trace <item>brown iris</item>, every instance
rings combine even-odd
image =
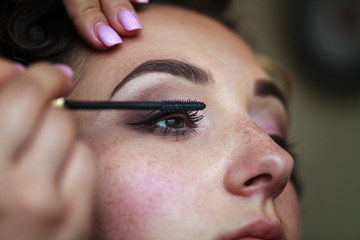
[[[172,117],[170,118],[161,120],[157,122],[157,125],[161,127],[168,128],[175,128],[173,129],[185,128],[186,126],[186,124],[183,118],[179,117]]]

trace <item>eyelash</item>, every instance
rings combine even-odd
[[[204,118],[204,115],[198,113],[200,112],[198,111],[178,112],[152,112],[145,116],[140,118],[137,122],[127,123],[127,124],[132,126],[139,130],[147,132],[153,134],[161,136],[166,136],[175,137],[176,140],[186,140],[190,138],[195,135],[200,121]],[[180,120],[185,126],[181,128],[166,127],[160,125],[168,124],[170,120]],[[157,124],[163,120],[162,124]]]
[[[293,155],[291,152],[292,149],[291,148],[292,146],[288,144],[286,140],[284,138],[274,134],[269,134],[269,135],[272,139],[275,142],[286,151],[289,152],[289,153],[292,157]]]

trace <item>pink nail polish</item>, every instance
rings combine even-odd
[[[26,69],[24,65],[20,63],[15,63],[16,68],[21,72],[24,72]]]
[[[121,23],[123,26],[127,31],[131,31],[135,30],[142,29],[142,27],[136,16],[135,16],[133,12],[127,9],[122,9],[118,14],[118,18]]]
[[[72,80],[74,75],[72,69],[68,66],[64,64],[55,64],[55,66],[63,72],[68,78]]]
[[[136,3],[148,3],[150,1],[148,0],[136,0]]]
[[[104,23],[100,22],[99,22],[95,24],[94,29],[95,32],[100,41],[105,45],[109,47],[113,46],[114,45],[122,43],[122,41],[119,35],[109,26]]]

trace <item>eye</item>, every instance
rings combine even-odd
[[[141,117],[138,122],[126,123],[135,129],[139,131],[154,135],[160,136],[175,137],[176,140],[185,140],[191,137],[196,134],[196,130],[204,116],[198,113],[198,111],[194,111],[192,112],[179,113],[161,112],[153,113],[148,116]]]
[[[160,127],[167,128],[181,129],[182,128],[187,127],[187,125],[190,125],[186,123],[186,122],[183,118],[179,117],[173,117],[165,119],[164,119],[157,122],[155,124]]]

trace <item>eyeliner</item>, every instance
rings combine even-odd
[[[196,101],[188,100],[184,101],[180,100],[178,101],[174,100],[170,101],[148,102],[127,102],[105,101],[81,101],[65,100],[64,98],[60,98],[51,103],[57,107],[64,107],[71,110],[106,110],[104,109],[113,110],[159,110],[167,112],[181,112],[196,111],[205,109],[206,107],[205,103]]]

